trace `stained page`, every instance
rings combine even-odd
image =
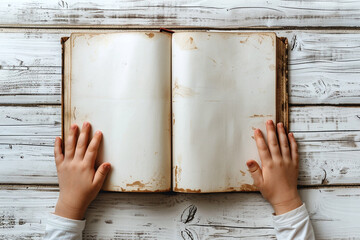
[[[125,33],[99,34],[71,34],[71,98],[70,119],[72,123],[77,123],[80,127],[84,121],[89,121],[92,125],[92,133],[100,129],[103,133],[103,139],[98,156],[98,163],[106,161],[111,163],[112,169],[104,185],[103,190],[120,191],[169,191],[171,186],[171,44],[171,35],[166,33],[145,32],[129,32]]]
[[[253,136],[253,129],[259,128],[265,131],[265,120],[270,119],[275,121],[276,113],[276,74],[275,70],[276,58],[276,37],[274,33],[220,33],[198,32],[173,33],[172,50],[172,100],[173,122],[173,189],[180,192],[213,192],[254,190],[250,174],[247,170],[246,163],[247,159],[254,159],[259,161],[256,145]]]

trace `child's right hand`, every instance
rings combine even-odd
[[[288,133],[289,141],[286,135],[284,127],[282,123],[277,124],[278,139],[276,135],[275,127],[273,121],[269,120],[266,123],[268,145],[267,145],[261,132],[258,128],[254,131],[255,139],[261,161],[262,169],[255,160],[248,160],[247,165],[254,181],[254,185],[258,188],[265,199],[268,200],[273,207],[276,215],[282,214],[297,208],[303,204],[297,190],[298,166],[298,151],[295,139],[292,133]]]

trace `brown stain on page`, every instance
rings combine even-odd
[[[181,164],[182,160],[182,156],[180,155],[176,158],[177,164],[175,165],[174,172],[174,191],[177,191],[179,189],[178,186],[179,182],[181,181],[181,174],[182,170],[180,166],[179,165]]]
[[[73,110],[73,119],[76,120],[76,107],[74,105]]]
[[[215,65],[217,63],[216,60],[208,56],[208,57]]]
[[[175,188],[176,188],[181,179],[181,173],[182,169],[178,166],[176,164],[174,172],[175,178]]]
[[[112,185],[111,184],[110,189],[103,189],[107,191],[117,192],[121,191],[122,192],[129,192],[146,193],[163,192],[167,192],[171,191],[170,187],[169,189],[159,190],[151,190],[145,189],[139,190],[141,189],[131,190],[126,190],[126,189],[116,185]]]
[[[131,186],[129,187],[135,187],[144,188],[145,186],[145,184],[144,184],[139,181],[136,181],[130,184],[126,184],[127,187]]]
[[[154,37],[154,33],[145,33],[149,38],[153,38]]]
[[[95,36],[99,34],[87,34],[86,36],[88,37],[86,39],[88,40],[86,42],[89,47],[90,45],[89,39],[90,40]]]
[[[242,171],[241,169],[240,172],[242,175],[243,176],[247,175],[246,174],[246,172]]]
[[[183,86],[178,83],[178,79],[176,77],[173,89],[173,94],[174,96],[178,95],[182,97],[190,97],[196,95],[196,92],[191,89],[191,88]]]
[[[174,190],[175,192],[179,192],[194,193],[201,193],[201,190],[199,189],[189,189],[179,188],[175,187]]]
[[[274,115],[269,114],[271,115],[269,115],[255,114],[248,117],[253,118],[260,118],[267,117],[271,117]]]
[[[190,45],[193,45],[194,40],[193,39],[191,36],[188,41],[189,41]],[[195,47],[194,45],[194,49],[197,49],[196,45]]]
[[[269,38],[270,36],[272,45],[273,48],[275,43],[274,38],[274,34],[270,33],[245,33],[250,35],[244,40],[240,40],[240,43],[246,43],[252,35],[253,36],[258,37],[257,42],[261,45],[265,39],[265,38]],[[239,35],[246,35],[243,33],[236,33]]]
[[[136,192],[141,193],[145,193],[149,192],[147,193],[162,192],[169,192],[170,190],[171,189],[161,190],[153,190],[155,191],[151,190],[146,190],[148,189],[141,190],[137,189],[139,190],[135,190],[125,191],[128,192]]]
[[[243,44],[247,42],[250,37],[249,35],[245,40],[239,40],[241,41],[239,42]]]
[[[104,185],[102,189],[106,191],[125,192],[158,192],[167,192],[171,191],[171,188],[167,176],[159,176],[158,172],[154,174],[148,182],[144,182],[146,181],[139,179],[141,180],[132,181],[128,180],[120,185],[109,183]],[[156,155],[160,154],[157,152],[155,152],[155,156]],[[131,174],[129,178],[132,178]]]
[[[251,192],[258,191],[258,188],[253,185],[247,184],[243,184],[239,187],[231,187],[227,188],[224,192]]]
[[[89,39],[90,40],[94,37],[99,35],[103,35],[101,34],[95,33],[91,34],[93,33],[87,33],[83,34],[73,34],[72,41],[73,39],[72,44],[73,49],[75,46],[75,39],[78,38],[84,38],[86,41],[86,43],[89,47],[90,45]]]
[[[259,36],[258,40],[259,44],[263,44],[262,43],[264,39],[264,35],[263,37],[260,33]]]
[[[243,184],[239,187],[229,187],[224,190],[225,191],[220,191],[221,192],[250,192],[259,191],[258,188],[253,185],[247,184]],[[179,192],[194,193],[202,193],[201,189],[189,189],[179,188],[176,186],[175,185],[174,190],[175,192]],[[204,193],[208,193],[219,192],[219,191],[211,191],[207,192]]]
[[[180,49],[185,50],[194,50],[198,49],[196,45],[193,37],[185,35],[185,36],[174,38],[178,46],[179,44]]]
[[[240,191],[258,191],[258,188],[256,186],[248,184],[244,184],[240,186]]]

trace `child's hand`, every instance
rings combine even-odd
[[[258,187],[264,198],[270,202],[274,209],[276,216],[292,210],[302,205],[302,203],[297,190],[298,166],[298,151],[295,139],[292,133],[288,133],[289,141],[286,135],[284,127],[282,123],[277,124],[277,129],[278,137],[277,139],[275,127],[272,120],[266,122],[268,146],[259,128],[254,131],[255,139],[261,161],[262,168],[259,167],[258,163],[254,160],[248,160],[247,165],[254,181],[254,185]]]
[[[59,183],[60,192],[57,204],[55,208],[55,214],[60,216],[78,220],[83,219],[86,210],[89,204],[94,200],[102,186],[106,176],[110,169],[110,163],[102,163],[95,172],[94,165],[98,150],[102,137],[102,133],[98,130],[89,144],[90,123],[84,122],[79,138],[78,135],[78,126],[75,124],[71,126],[68,137],[65,143],[65,157],[62,152],[62,143],[61,138],[56,137],[54,151]]]

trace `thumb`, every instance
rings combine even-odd
[[[105,179],[111,168],[111,164],[106,162],[106,163],[101,164],[97,169],[95,173],[94,180],[93,178],[93,183],[94,185],[99,187],[99,189],[101,188],[105,180]]]
[[[259,188],[260,188],[263,182],[262,170],[261,169],[258,163],[254,160],[248,160],[246,163],[248,167],[249,172],[250,172],[252,177],[254,181],[254,185]]]

